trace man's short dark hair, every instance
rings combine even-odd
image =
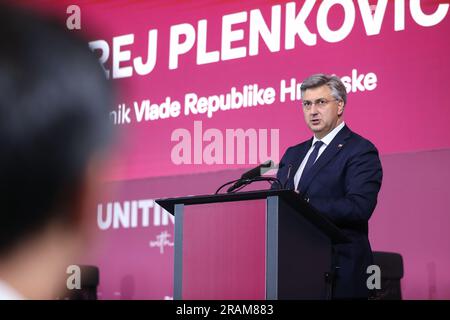
[[[6,254],[11,248],[25,238],[40,231],[52,221],[70,222],[73,217],[67,214],[64,204],[70,197],[85,172],[87,163],[96,152],[107,145],[111,130],[108,118],[108,110],[112,103],[110,86],[96,57],[89,49],[87,42],[68,30],[62,25],[45,18],[38,18],[27,12],[0,5],[0,217],[0,255]]]
[[[347,100],[347,94],[345,86],[342,82],[338,77],[333,75],[319,74],[315,74],[303,80],[301,87],[301,92],[302,100],[304,94],[307,89],[311,89],[320,87],[326,84],[330,89],[334,98],[343,101],[345,106]]]

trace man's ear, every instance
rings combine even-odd
[[[345,103],[343,101],[339,101],[338,104],[338,116],[342,116],[342,115],[344,111]]]

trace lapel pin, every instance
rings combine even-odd
[[[339,144],[338,147],[338,148],[342,148],[343,146],[343,144]]]

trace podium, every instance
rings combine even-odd
[[[349,241],[336,226],[313,208],[295,192],[290,190],[265,190],[237,193],[160,199],[156,200],[159,205],[175,216],[174,255],[174,299],[193,300],[197,299],[212,300],[316,299],[325,299],[330,297],[331,283],[328,279],[333,267],[332,245]]]

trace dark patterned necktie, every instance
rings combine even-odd
[[[317,158],[320,148],[324,143],[321,141],[316,141],[314,145],[314,149],[310,155],[304,168],[298,185],[298,190],[301,185],[302,185],[302,180],[303,182],[304,178],[308,172],[314,164]]]

